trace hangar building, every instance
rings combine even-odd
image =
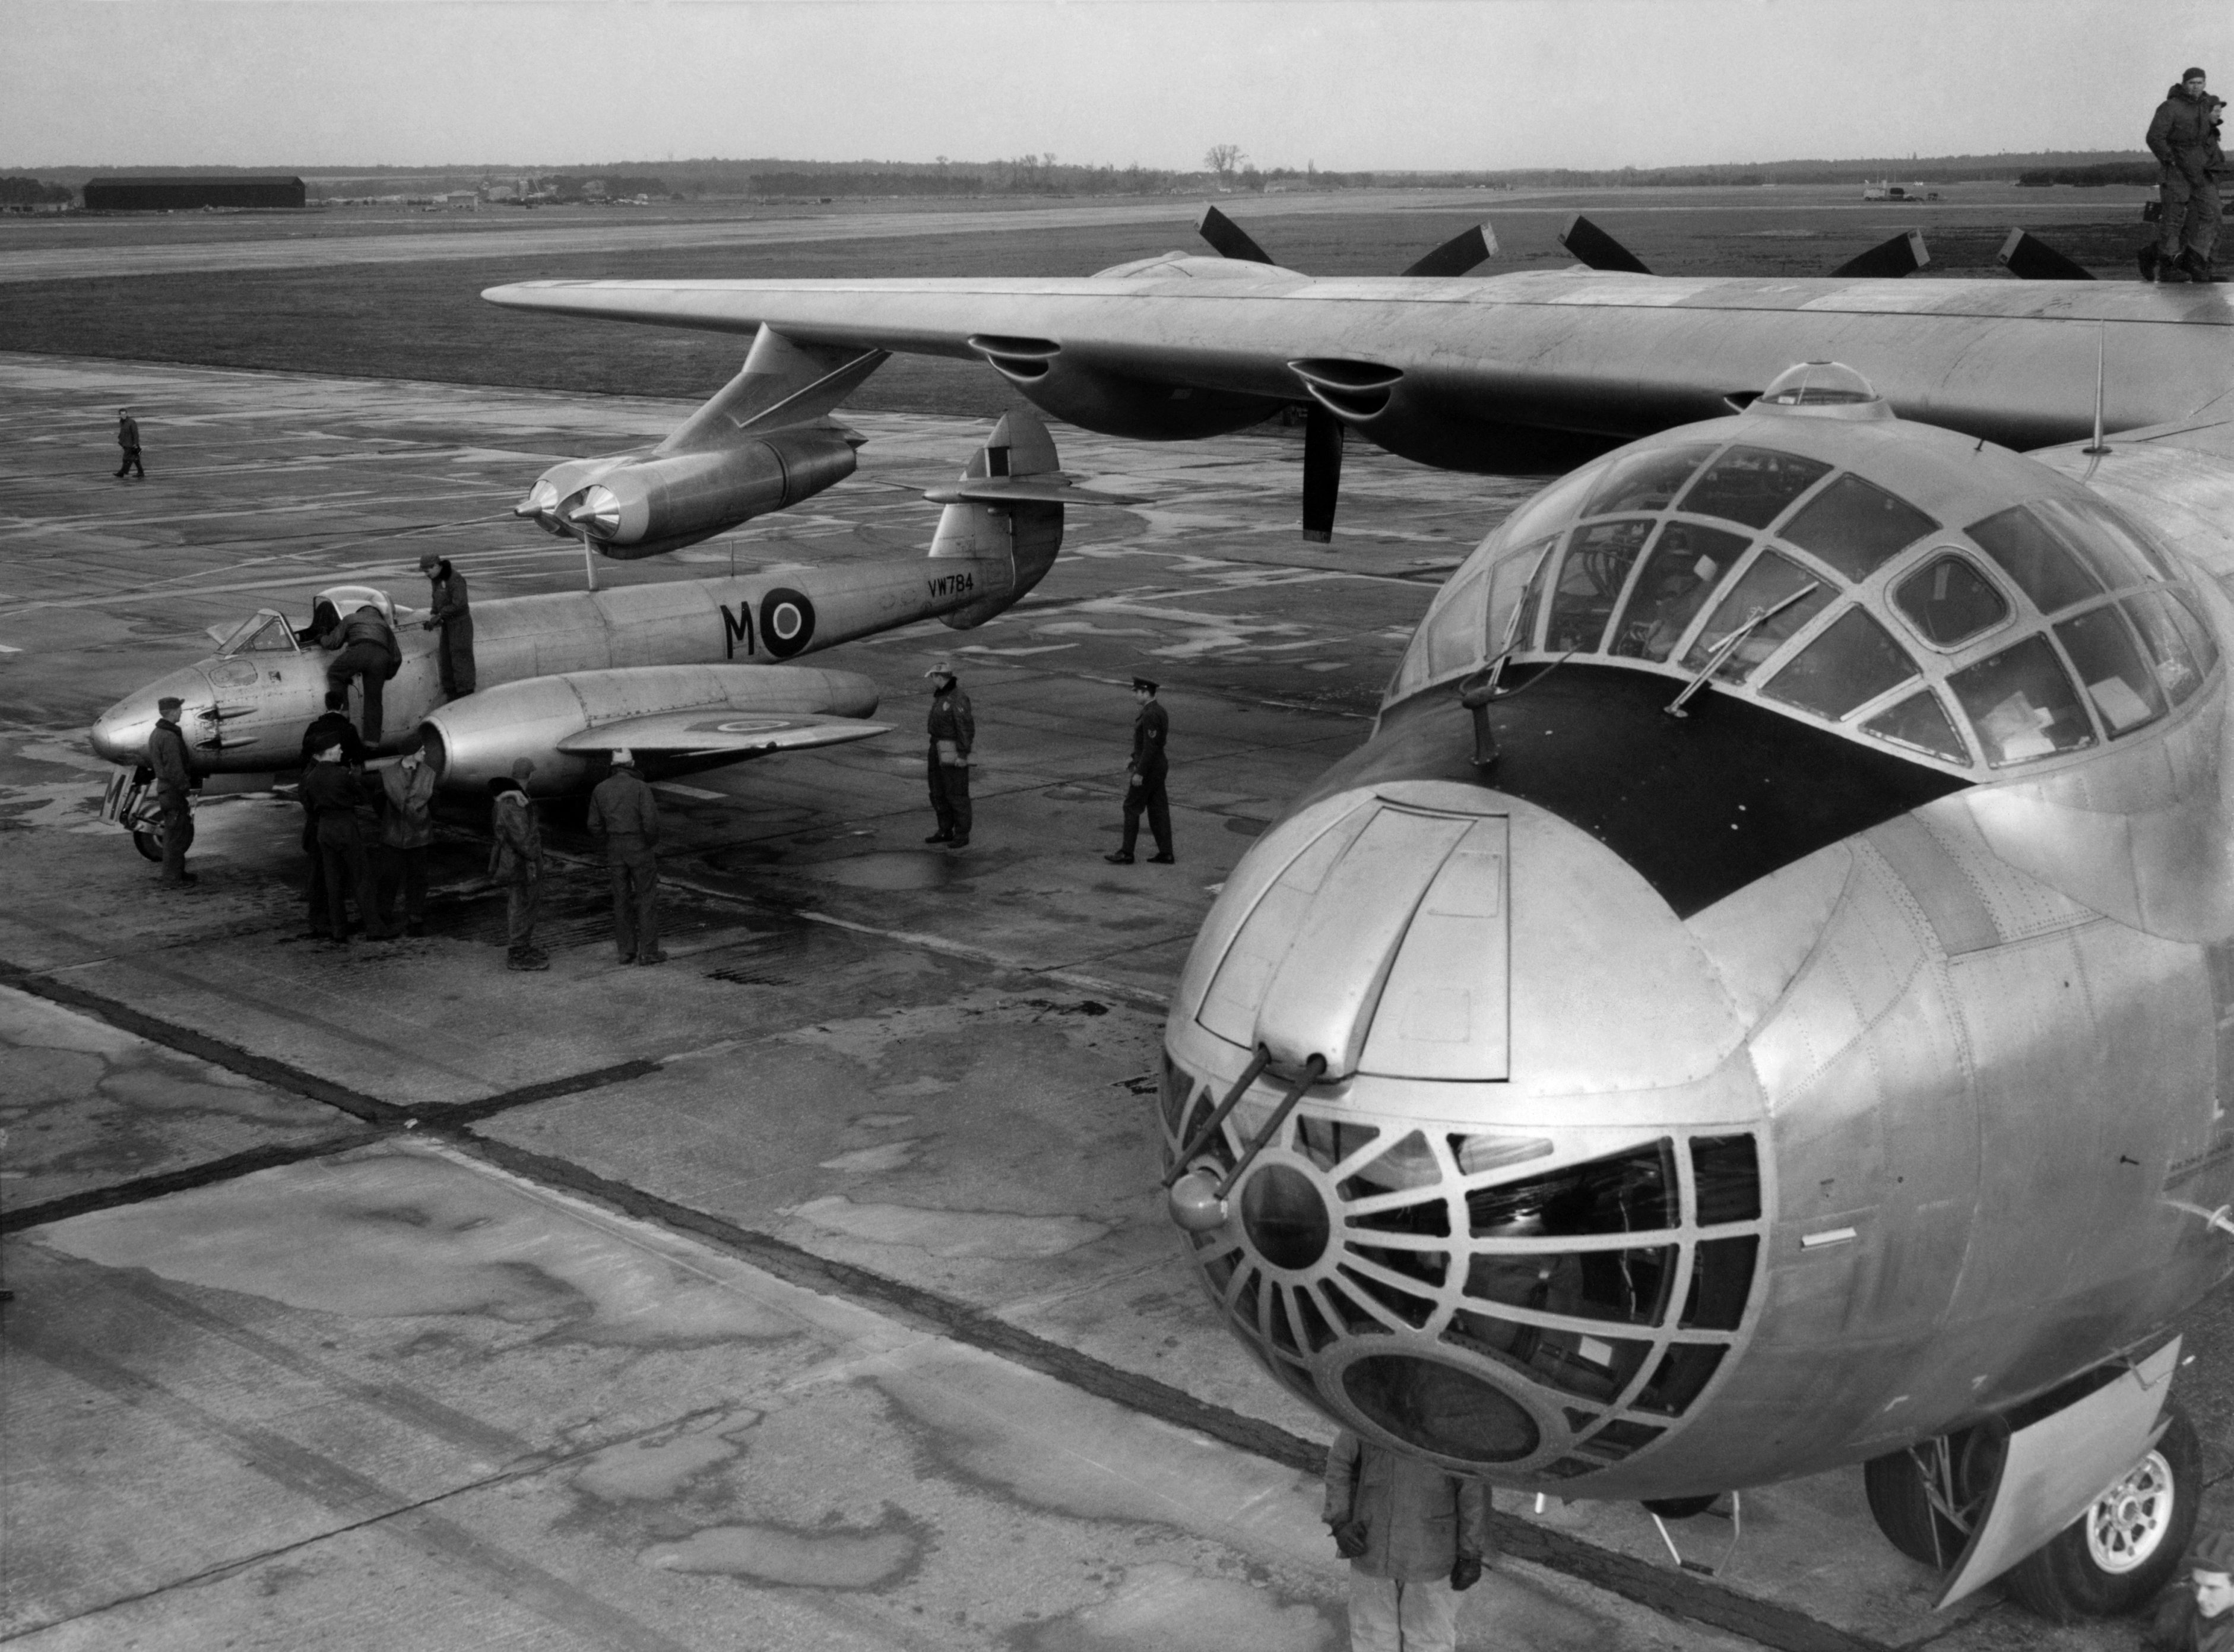
[[[305,185],[298,176],[226,175],[205,177],[175,176],[159,178],[90,178],[84,186],[84,206],[88,211],[194,210],[207,207],[246,208],[301,208],[306,206]]]

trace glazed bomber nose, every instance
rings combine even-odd
[[[1528,804],[1476,787],[1421,780],[1350,792],[1314,804],[1263,839],[1230,881],[1181,981],[1170,1028],[1163,1133],[1173,1210],[1205,1284],[1257,1357],[1290,1388],[1343,1423],[1519,1484],[1558,1484],[1607,1473],[1677,1430],[1709,1390],[1746,1324],[1762,1237],[1760,1104],[1728,996],[1667,904],[1597,840]]]

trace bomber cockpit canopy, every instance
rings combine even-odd
[[[1859,375],[1834,364],[1810,363],[1783,376],[1742,415],[1662,433],[1568,475],[1523,506],[1455,573],[1430,608],[1387,692],[1386,706],[1508,656],[1508,669],[1582,658],[1669,676],[1673,694],[1702,672],[1719,689],[1949,772],[1996,770],[2116,741],[2156,724],[2190,700],[2219,663],[2197,597],[2151,535],[2077,482],[2012,453],[1891,416]]]

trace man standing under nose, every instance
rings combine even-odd
[[[1323,1513],[1341,1556],[1352,1564],[1349,1609],[1352,1652],[1453,1652],[1459,1595],[1480,1579],[1490,1545],[1488,1529],[1489,1494],[1485,1485],[1369,1443],[1344,1429],[1329,1447]]]
[[[161,817],[163,858],[160,882],[167,887],[185,887],[198,882],[196,875],[186,870],[185,857],[194,836],[190,793],[195,782],[180,722],[184,702],[175,695],[159,699],[159,720],[147,742],[147,760],[155,776],[156,796]]]
[[[624,748],[611,753],[612,772],[592,790],[586,819],[591,833],[604,841],[611,884],[617,941],[620,963],[654,965],[666,961],[658,944],[656,914],[659,880],[656,852],[659,839],[659,818],[655,794],[636,771],[631,753]]]

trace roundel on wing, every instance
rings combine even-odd
[[[807,646],[814,631],[815,612],[812,602],[804,595],[787,588],[771,589],[762,600],[761,619],[761,639],[768,653],[782,659],[794,655]]]

